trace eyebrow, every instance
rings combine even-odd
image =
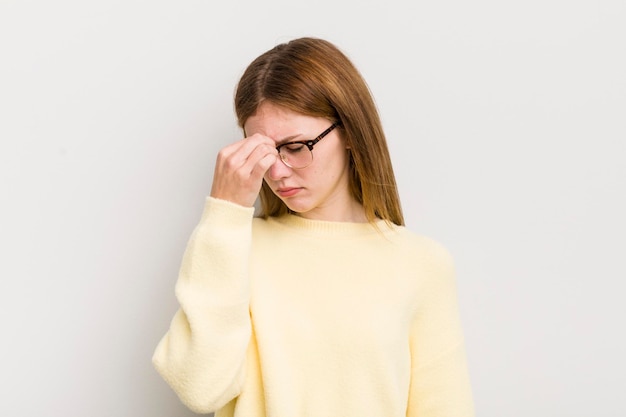
[[[284,138],[276,142],[276,145],[279,146],[283,144],[287,143],[303,135],[302,133],[298,133],[300,134],[291,135]]]

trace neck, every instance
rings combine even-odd
[[[363,206],[354,200],[351,200],[349,204],[346,205],[338,211],[336,207],[319,207],[308,212],[296,213],[295,214],[300,217],[312,220],[318,220],[339,222],[362,223],[367,223],[368,221]]]

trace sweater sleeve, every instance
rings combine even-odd
[[[248,270],[250,252],[253,209],[209,197],[206,203],[200,223],[195,229],[186,248],[175,289],[180,308],[173,318],[169,329],[158,345],[152,359],[156,369],[188,407],[197,413],[208,413],[214,411],[239,395],[245,376],[245,357],[251,334],[249,307],[250,288]]]
[[[447,251],[441,246],[435,245],[429,255],[430,260],[424,274],[425,278],[420,291],[420,300],[411,330],[410,343],[412,362],[410,392],[407,417],[469,417],[474,416],[473,402],[465,355],[463,339],[458,309],[454,268],[452,259]]]

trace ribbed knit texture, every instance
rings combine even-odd
[[[175,291],[181,307],[175,316],[169,330],[159,344],[153,358],[155,367],[190,409],[203,413],[217,411],[216,417],[353,417],[374,416],[465,417],[474,415],[457,306],[453,264],[447,251],[430,239],[413,234],[403,227],[391,226],[382,221],[376,224],[315,221],[291,215],[265,220],[253,218],[253,210],[209,197],[200,223],[192,235],[184,257]]]

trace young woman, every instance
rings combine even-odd
[[[347,57],[327,41],[304,37],[275,47],[252,62],[241,79],[235,97],[236,114],[246,138],[224,148],[218,155],[211,194],[187,248],[176,287],[180,308],[153,356],[154,365],[186,405],[197,412],[217,412],[216,416],[259,417],[352,417],[375,416],[461,417],[474,415],[457,306],[453,266],[448,252],[432,240],[412,233],[404,227],[396,185],[380,120],[367,86]],[[254,217],[254,203],[260,194],[262,209],[259,217]]]

